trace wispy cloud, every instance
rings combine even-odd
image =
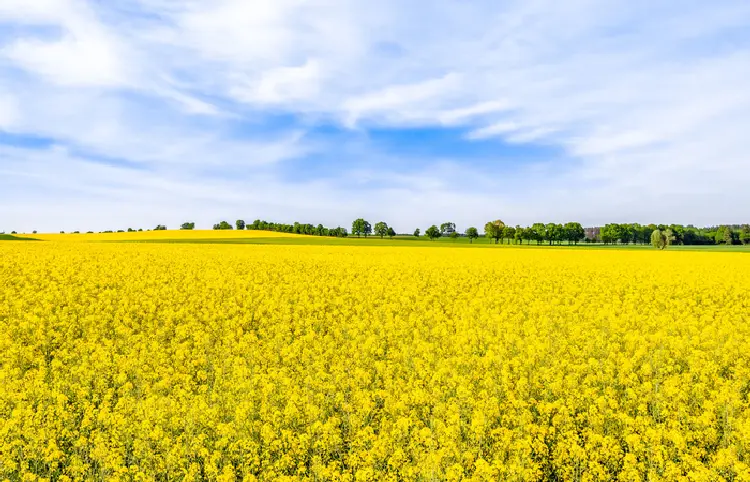
[[[52,206],[97,229],[114,217],[175,224],[190,216],[209,224],[221,216],[300,218],[343,224],[361,213],[383,218],[405,230],[449,217],[463,225],[499,215],[511,223],[570,218],[589,223],[609,221],[743,222],[750,199],[750,154],[745,137],[750,125],[750,4],[740,0],[708,3],[691,0],[676,7],[665,2],[529,1],[434,2],[427,7],[391,0],[381,2],[258,0],[94,2],[89,0],[0,1],[0,132],[7,132],[0,155],[0,229],[64,229],[67,217],[43,217],[41,206]],[[413,145],[435,141],[440,129],[463,132],[453,140],[449,154],[424,157]],[[404,132],[386,152],[366,140],[374,128]],[[549,148],[549,158],[507,157],[508,145]],[[477,142],[496,149],[479,162],[470,153]],[[19,135],[45,139],[38,146],[18,145]],[[433,137],[409,136],[413,129],[430,127]]]

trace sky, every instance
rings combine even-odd
[[[129,0],[0,0],[0,232],[150,228],[162,223],[173,229],[186,220],[207,229],[220,220],[257,219],[350,227],[354,218],[386,222],[402,233],[452,220],[460,230],[500,218],[508,224],[579,221],[587,226],[613,222],[712,224],[750,222],[750,4],[745,0],[567,0],[413,0]]]

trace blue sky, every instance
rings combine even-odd
[[[615,222],[737,223],[750,221],[750,88],[750,4],[746,1],[646,1],[553,0],[405,2],[401,1],[197,0],[3,0],[0,4],[0,231],[95,230],[177,225],[190,219],[205,228],[222,219],[300,221],[348,226],[355,217],[387,221],[401,232],[453,220],[462,229],[499,217],[510,224],[576,220],[588,225]]]

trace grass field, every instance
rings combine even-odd
[[[37,240],[34,238],[30,238],[25,236],[21,236],[4,234],[0,234],[0,241],[30,241]]]

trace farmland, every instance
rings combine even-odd
[[[428,241],[392,241],[395,245],[294,245],[291,237],[273,233],[192,235],[174,243],[174,232],[39,236],[44,242],[2,242],[0,253],[0,479],[29,480],[503,480],[750,480],[750,256],[738,253],[568,248],[430,249]],[[278,239],[278,243],[232,244],[225,239]]]

